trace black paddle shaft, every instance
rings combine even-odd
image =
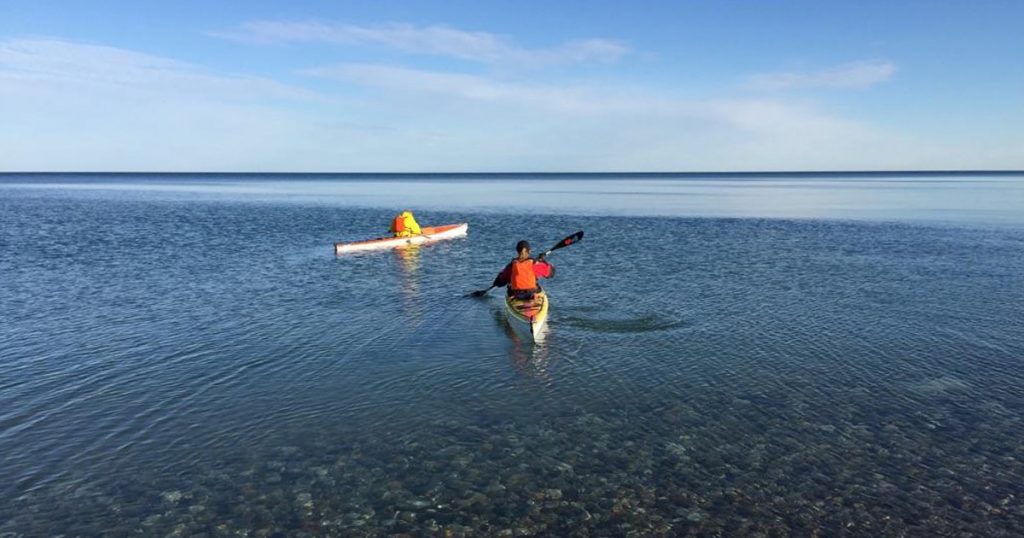
[[[584,232],[581,230],[567,237],[560,241],[555,245],[540,255],[545,256],[553,251],[569,246],[578,242],[584,237]]]

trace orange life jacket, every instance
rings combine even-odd
[[[393,219],[392,226],[392,231],[395,233],[402,233],[405,229],[405,224],[403,215],[399,214]]]
[[[538,288],[536,275],[533,268],[534,259],[519,260],[517,259],[512,261],[511,266],[511,274],[509,282],[509,288],[514,291],[532,291]]]

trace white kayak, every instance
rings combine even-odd
[[[387,237],[348,243],[335,243],[335,249],[336,255],[353,252],[394,248],[409,245],[417,245],[466,236],[468,231],[468,223],[454,224],[421,228],[421,234],[407,237]]]
[[[505,313],[509,324],[516,334],[525,340],[531,342],[539,342],[543,339],[544,331],[549,309],[549,301],[544,291],[538,291],[532,299],[522,300],[506,296],[505,301]]]

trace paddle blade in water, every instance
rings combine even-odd
[[[466,295],[466,297],[472,297],[477,298],[482,297],[489,292],[491,288],[486,289],[474,291]]]

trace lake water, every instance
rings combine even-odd
[[[867,536],[1024,536],[1024,174],[449,176],[7,175],[0,181],[0,536],[501,536],[860,535]],[[533,347],[509,335],[498,291],[482,301],[462,296],[488,285],[522,238],[541,248],[581,228],[584,241],[550,256],[559,273],[546,284],[552,307],[545,344]],[[375,237],[402,208],[412,208],[423,225],[469,221],[468,237],[416,248],[335,257],[332,243]]]

